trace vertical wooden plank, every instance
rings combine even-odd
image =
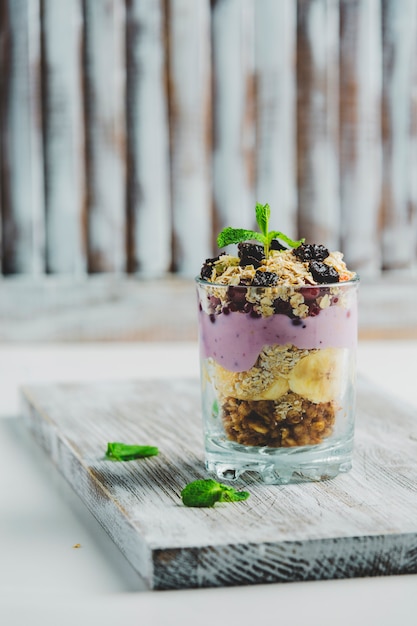
[[[413,62],[410,90],[410,106],[411,110],[410,115],[409,139],[410,145],[408,165],[409,195],[409,205],[410,227],[413,239],[412,246],[414,257],[414,266],[417,262],[417,171],[417,63]],[[417,59],[417,35],[413,43],[412,58]],[[415,12],[417,9],[417,5],[412,7]]]
[[[2,264],[4,273],[39,273],[43,268],[43,175],[40,102],[41,98],[39,82],[40,71],[39,4],[38,0],[4,0],[1,4],[1,103],[0,124],[1,146],[2,234]]]
[[[7,197],[9,190],[7,183],[8,170],[6,157],[7,151],[7,138],[6,131],[7,107],[8,101],[7,97],[8,91],[8,81],[10,73],[10,51],[11,49],[9,20],[7,3],[1,1],[0,6],[0,270],[3,270],[5,252],[4,247],[3,233],[4,207],[7,202]]]
[[[127,199],[131,230],[129,237],[129,270],[138,271],[148,276],[158,276],[168,271],[171,261],[171,224],[170,201],[168,109],[165,75],[165,58],[164,5],[162,0],[128,0],[126,17],[127,79],[127,118],[128,180]]]
[[[379,224],[379,211],[381,196],[381,116],[380,112],[382,73],[381,24],[380,0],[342,0],[340,6],[341,16],[340,85],[340,176],[342,219],[342,246],[347,262],[363,275],[377,275],[381,267],[381,254]]]
[[[28,46],[29,68],[29,93],[31,122],[30,127],[30,147],[31,173],[32,223],[32,242],[33,250],[31,271],[35,275],[43,275],[46,269],[45,256],[45,245],[46,241],[45,226],[45,191],[44,168],[43,133],[42,90],[42,58],[41,35],[41,0],[29,0],[28,9]]]
[[[209,0],[169,0],[169,83],[171,142],[171,175],[174,251],[174,269],[184,275],[195,275],[200,267],[202,258],[211,255],[211,232],[212,228],[211,213],[211,142],[210,138],[211,92],[210,53],[210,13]]]
[[[251,228],[254,224],[255,149],[254,36],[254,0],[218,0],[213,4],[212,17],[214,108],[214,134],[213,173],[215,212],[219,227],[230,226]]]
[[[299,234],[306,237],[308,241],[323,243],[334,249],[339,246],[340,219],[338,123],[339,95],[339,5],[338,0],[298,0],[297,41],[297,135],[299,207]]]
[[[85,192],[84,126],[83,121],[81,57],[82,33],[82,21],[81,0],[42,0],[43,13],[42,32],[44,83],[44,137],[46,192],[46,237],[47,271],[51,273],[68,273],[81,274],[86,270],[85,249],[83,229],[83,207]]]
[[[295,237],[297,233],[296,148],[296,114],[296,74],[295,70],[296,34],[296,3],[292,0],[258,0],[255,4],[255,60],[256,84],[256,200],[262,203],[268,202],[271,206],[274,220],[272,227]]]
[[[126,267],[126,253],[125,249],[126,233],[126,204],[125,199],[126,177],[125,94],[125,6],[123,0],[108,0],[104,3],[93,0],[84,0],[85,34],[86,92],[85,92],[87,140],[88,212],[88,265],[91,272],[113,271],[118,272],[124,271]]]
[[[415,43],[417,36],[417,14],[415,0],[404,0],[400,2],[393,0],[382,0],[383,74],[382,126],[383,130],[383,181],[382,216],[383,220],[382,243],[383,267],[392,269],[411,266],[415,258],[415,235],[409,213],[410,187],[409,175],[415,177],[416,173],[409,170],[411,106],[413,83],[413,74],[416,57]]]

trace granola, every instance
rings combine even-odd
[[[252,446],[287,447],[311,445],[315,445],[320,443],[331,434],[337,409],[336,405],[332,402],[315,404],[292,393],[288,393],[278,401],[264,401],[242,400],[231,397],[226,398],[223,404],[223,421],[225,430],[229,439],[243,445]]]
[[[296,250],[271,250],[267,259],[263,259],[254,264],[246,264],[247,258],[241,255],[237,257],[227,254],[222,254],[212,259],[206,259],[201,271],[200,277],[213,285],[210,289],[212,299],[209,305],[215,315],[226,309],[239,310],[239,304],[252,305],[249,312],[267,317],[280,312],[305,320],[315,308],[322,309],[337,303],[343,307],[342,290],[337,287],[337,283],[348,281],[355,277],[355,273],[347,269],[341,252],[330,252],[322,246],[324,261],[304,257],[299,253],[295,254]],[[317,299],[311,297],[315,292],[314,288],[323,284],[322,278],[329,279],[328,272],[332,272],[330,282],[336,286],[327,287],[329,292],[325,294],[322,286],[319,291],[320,295]],[[222,287],[228,285],[232,288],[226,292]],[[261,248],[255,244],[247,244],[256,249]],[[321,276],[316,272],[318,266],[321,272]],[[261,253],[258,249],[258,256],[261,257]],[[309,250],[308,245],[303,248]]]

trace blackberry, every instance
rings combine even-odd
[[[273,250],[277,250],[279,251],[285,250],[289,249],[287,248],[277,240],[275,239],[273,239],[270,244],[270,249]]]
[[[233,312],[239,311],[243,310],[246,303],[246,299],[247,289],[243,287],[237,286],[230,286],[227,291],[228,305],[229,310]]]
[[[273,305],[274,311],[276,314],[280,314],[285,315],[291,318],[294,318],[294,314],[293,314],[291,305],[289,301],[285,301],[280,298],[278,298],[274,300]]]
[[[324,246],[320,244],[301,244],[298,248],[293,249],[293,253],[296,257],[302,261],[309,261],[313,260],[318,261],[322,261],[329,256],[329,250]]]
[[[201,279],[205,280],[209,280],[211,277],[212,272],[214,263],[219,260],[220,256],[219,254],[219,256],[212,258],[207,258],[201,269],[200,276]]]
[[[267,271],[261,271],[257,270],[254,277],[252,282],[252,286],[259,286],[264,287],[277,285],[278,281],[278,277],[275,273]]]
[[[324,263],[319,261],[314,260],[309,262],[309,270],[312,275],[314,279],[317,283],[332,283],[339,282],[339,275],[337,271],[332,267]]]
[[[264,248],[262,245],[253,244],[245,242],[238,243],[238,255],[240,260],[239,265],[242,266],[253,265],[255,269],[260,267],[262,261],[265,259]]]

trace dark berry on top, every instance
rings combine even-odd
[[[253,265],[255,269],[260,267],[262,261],[265,259],[264,248],[262,245],[253,244],[245,242],[238,243],[238,255],[240,260],[239,265],[242,266]]]
[[[314,279],[317,283],[332,283],[339,282],[339,275],[337,271],[332,267],[320,261],[312,260],[309,264],[309,270],[312,275]]]
[[[209,280],[211,277],[214,263],[219,260],[220,256],[219,254],[219,256],[212,258],[206,259],[206,260],[201,269],[200,276],[201,279],[205,280]]]
[[[278,281],[278,277],[275,273],[267,271],[263,271],[257,270],[253,279],[252,284],[254,286],[259,286],[264,287],[277,285]]]
[[[270,249],[272,250],[276,250],[280,251],[282,250],[286,250],[289,248],[287,248],[277,240],[275,239],[273,239],[270,244]]]
[[[318,261],[322,261],[329,256],[329,250],[324,246],[320,244],[302,244],[293,250],[293,254],[302,261],[308,261],[313,260]]]

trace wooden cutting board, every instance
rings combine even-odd
[[[150,588],[161,589],[237,585],[283,581],[295,581],[417,573],[417,417],[414,410],[363,380],[358,385],[356,443],[353,470],[330,481],[278,486],[257,485],[252,476],[235,485],[251,492],[246,502],[218,504],[210,510],[183,507],[180,496],[181,489],[192,480],[208,476],[204,470],[199,385],[197,380],[154,380],[33,386],[22,389],[23,411],[26,423],[53,461]],[[121,463],[108,461],[104,456],[108,440],[155,445],[161,450],[157,457]]]

